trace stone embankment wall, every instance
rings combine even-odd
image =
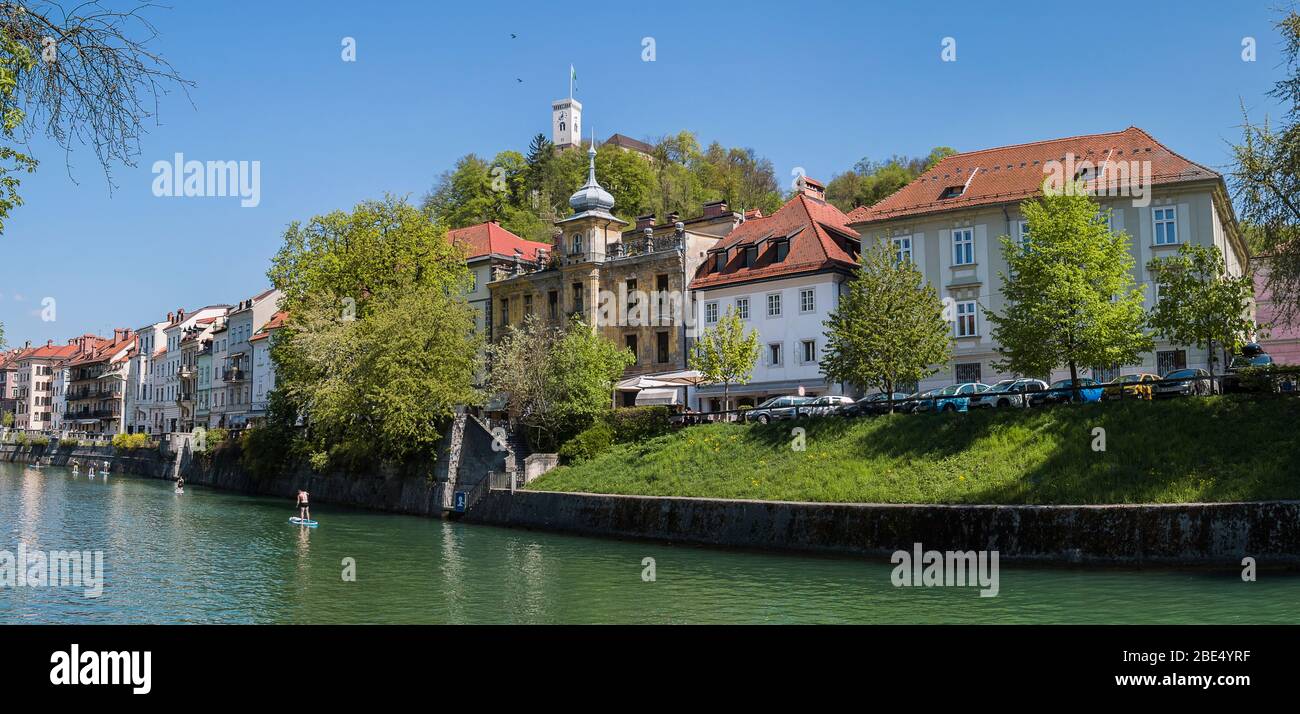
[[[491,491],[467,517],[466,521],[602,536],[639,538],[714,546],[880,557],[921,544],[925,550],[996,550],[1004,560],[1131,565],[1154,564],[1204,564],[1240,566],[1243,557],[1253,557],[1261,567],[1300,564],[1300,501],[1212,504],[1074,506],[911,505],[826,504],[540,492]]]

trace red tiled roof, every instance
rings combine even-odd
[[[251,342],[268,338],[274,330],[280,329],[284,325],[287,315],[287,311],[278,311],[248,340]]]
[[[858,239],[858,233],[847,225],[847,217],[835,206],[801,192],[771,215],[748,220],[738,226],[711,249],[709,258],[700,266],[691,285],[692,290],[835,268],[853,269],[857,261],[848,249],[850,242]],[[790,241],[787,257],[779,263],[774,263],[775,251],[766,244],[760,247],[755,265],[749,268],[741,267],[741,248],[756,243],[774,241],[788,236]],[[715,272],[713,254],[724,249],[728,252],[727,265],[722,273]]]
[[[78,347],[74,344],[65,344],[61,345],[48,345],[37,347],[23,353],[18,359],[22,361],[37,359],[65,359],[74,355],[77,351]]]
[[[1108,159],[1112,162],[1150,161],[1152,184],[1162,184],[1222,178],[1215,171],[1187,159],[1165,147],[1140,128],[1131,126],[1123,131],[1072,137],[980,150],[947,157],[898,191],[870,207],[858,207],[849,213],[848,222],[855,225],[954,209],[1021,201],[1040,193],[1046,175],[1044,165],[1051,161],[1065,161],[1067,154],[1073,154],[1076,164],[1087,160],[1097,167]],[[946,188],[966,187],[959,197],[943,200],[939,198]]]
[[[80,350],[80,345],[72,345],[78,349],[66,366],[73,366],[109,360],[120,351],[133,347],[136,341],[136,336],[134,332],[126,331],[121,340],[116,340],[116,333],[114,338],[103,338],[94,336],[89,351]]]
[[[538,249],[549,250],[553,247],[549,244],[522,239],[494,222],[488,222],[462,228],[449,230],[447,234],[448,240],[457,245],[463,246],[467,252],[467,260],[492,255],[496,255],[506,258],[513,258],[517,250],[522,260],[535,260]]]

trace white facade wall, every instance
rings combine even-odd
[[[986,313],[1003,311],[1000,276],[1008,272],[999,239],[1002,235],[1018,236],[1023,218],[1017,204],[962,209],[936,214],[854,225],[865,240],[906,240],[911,246],[913,260],[940,297],[959,303],[973,301],[976,306],[976,334],[958,338],[954,326],[952,359],[917,387],[922,390],[966,381],[974,365],[979,365],[979,380],[989,384],[1010,376],[997,370],[992,363],[1000,359]],[[1144,293],[1144,310],[1154,304],[1157,289],[1146,266],[1152,259],[1174,255],[1183,242],[1217,246],[1224,253],[1229,272],[1240,275],[1247,260],[1238,238],[1227,229],[1211,185],[1202,183],[1155,187],[1149,206],[1135,206],[1132,198],[1099,198],[1102,207],[1111,209],[1111,229],[1129,233],[1134,261],[1134,279]],[[1144,355],[1140,364],[1119,366],[1119,374],[1160,373],[1157,353],[1183,351],[1187,367],[1208,367],[1208,350],[1156,341],[1155,351]],[[1157,211],[1173,211],[1178,243],[1163,245],[1156,243],[1155,219]],[[972,230],[974,265],[959,265],[954,262],[954,232]],[[1068,378],[1068,368],[1058,368],[1049,375],[1033,375],[1053,380]],[[1080,376],[1094,377],[1092,365],[1079,365]],[[957,375],[958,365],[963,365],[963,375]]]
[[[801,385],[808,395],[844,394],[846,385],[827,382],[821,371],[820,361],[826,345],[825,322],[839,304],[841,286],[846,276],[834,273],[824,273],[773,280],[749,282],[695,291],[695,319],[700,333],[716,325],[708,320],[713,304],[720,319],[730,309],[740,314],[739,302],[748,299],[749,315],[745,321],[746,331],[758,331],[760,353],[749,383],[745,385],[732,385],[729,390],[732,409],[738,405],[737,397],[748,397],[747,402],[757,403],[764,397],[797,393]],[[714,400],[721,401],[723,388],[720,384],[691,389],[691,406],[702,411],[714,411]],[[768,296],[779,296],[780,315],[768,316]],[[811,291],[813,301],[811,310],[802,309],[801,300],[806,291]],[[804,360],[804,342],[812,342],[814,352],[812,361]],[[780,363],[774,365],[772,351],[774,345],[780,345]]]

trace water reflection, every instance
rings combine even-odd
[[[1235,572],[1030,569],[1003,566],[1000,596],[981,599],[974,588],[892,588],[888,562],[745,553],[647,543],[583,538],[343,509],[317,504],[318,529],[290,525],[283,501],[220,492],[192,485],[179,497],[170,482],[116,474],[109,483],[74,478],[66,468],[28,469],[0,462],[0,550],[27,547],[105,550],[106,585],[102,598],[88,600],[72,589],[0,588],[0,622],[165,622],[594,623],[757,622],[1300,622],[1300,576],[1264,570],[1256,583],[1242,583]],[[344,557],[356,558],[356,582],[340,578]],[[642,559],[656,559],[656,581],[642,581]]]

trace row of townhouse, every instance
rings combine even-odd
[[[191,312],[181,309],[168,313],[165,320],[133,329],[116,329],[112,338],[88,334],[70,339],[66,344],[27,345],[0,353],[0,424],[28,430],[92,434],[189,432],[197,428],[242,427],[265,416],[269,391],[276,385],[274,365],[269,356],[270,337],[284,324],[284,313],[278,311],[279,291],[270,290],[234,305],[210,305]]]
[[[1160,298],[1146,266],[1151,259],[1171,255],[1186,243],[1218,246],[1230,274],[1241,275],[1250,261],[1222,176],[1173,152],[1139,128],[996,148],[948,156],[882,202],[845,213],[826,201],[822,183],[802,178],[795,195],[773,214],[731,212],[722,202],[706,206],[702,218],[656,225],[654,216],[642,217],[632,229],[612,214],[613,198],[598,184],[592,160],[588,182],[569,199],[574,214],[557,222],[555,245],[535,244],[517,250],[510,260],[488,263],[489,279],[477,274],[474,298],[482,313],[480,325],[491,340],[530,314],[557,323],[577,314],[636,356],[614,398],[621,405],[669,403],[710,411],[721,410],[721,385],[701,385],[688,368],[694,338],[732,310],[758,335],[761,353],[748,384],[729,387],[738,404],[754,404],[778,394],[850,394],[853,386],[829,382],[819,367],[826,344],[824,321],[836,309],[866,241],[888,243],[900,260],[910,260],[953,311],[952,358],[915,389],[972,381],[992,382],[1008,376],[994,366],[1000,357],[986,314],[1003,310],[1002,276],[1008,272],[998,237],[1028,238],[1020,203],[1041,193],[1044,180],[1058,166],[1084,166],[1076,178],[1090,183],[1113,229],[1131,235],[1135,282],[1144,286],[1147,308]],[[1161,342],[1138,365],[1090,365],[1091,376],[1104,381],[1129,372],[1165,373],[1185,367],[1205,367],[1212,356],[1204,349]],[[1120,174],[1140,180],[1124,185],[1123,196],[1103,189]],[[617,296],[617,319],[596,312],[611,293]],[[1049,375],[1032,375],[1052,380],[1067,376],[1062,368]],[[646,307],[650,320],[631,319]]]
[[[135,348],[134,334],[130,330],[118,329],[111,339],[88,334],[73,338],[61,345],[48,341],[46,345],[33,347],[30,343],[0,355],[0,413],[3,424],[22,429],[49,431],[74,431],[93,434],[118,433],[123,422],[126,377],[130,358]]]
[[[274,365],[269,359],[254,360],[254,337],[264,340],[283,324],[283,313],[279,312],[280,291],[272,289],[233,305],[211,305],[189,312],[183,309],[168,313],[165,320],[141,327],[128,386],[126,432],[154,434],[192,431],[196,428],[240,428],[264,417],[268,390],[275,384]]]

